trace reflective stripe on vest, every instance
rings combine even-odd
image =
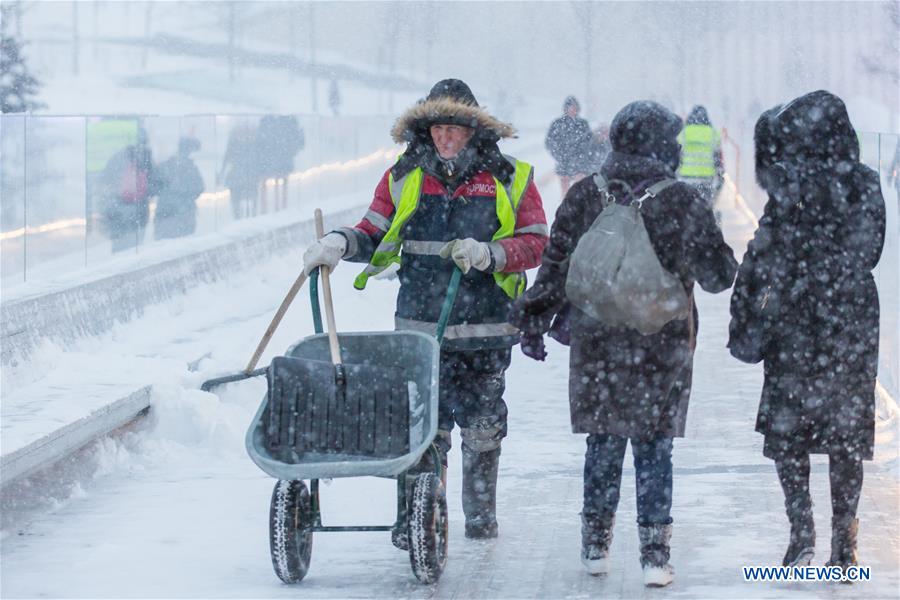
[[[681,164],[677,174],[682,177],[709,178],[716,176],[714,156],[715,151],[719,143],[719,137],[717,133],[710,125],[691,124],[686,126],[678,136],[678,140],[682,147]]]
[[[354,282],[355,289],[364,289],[370,277],[383,271],[393,263],[399,263],[402,240],[400,232],[415,211],[421,196],[424,174],[421,168],[416,168],[398,181],[393,180],[393,174],[389,174],[389,186],[395,210],[390,227],[385,236],[376,248],[370,261],[362,273],[357,276]],[[495,177],[496,211],[500,226],[493,236],[492,241],[514,237],[518,207],[533,176],[533,167],[529,164],[507,156],[509,161],[515,163],[515,173],[509,186],[503,186]],[[494,272],[493,276],[497,284],[511,298],[516,298],[525,290],[525,273],[500,273]],[[416,241],[410,249],[412,254],[426,247],[421,241]]]
[[[478,337],[501,337],[518,335],[519,331],[516,327],[508,323],[467,323],[447,326],[444,332],[444,339],[456,339]],[[432,336],[436,335],[437,323],[395,317],[395,329],[418,331]]]

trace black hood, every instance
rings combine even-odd
[[[754,133],[755,159],[755,173],[758,184],[764,189],[769,189],[771,184],[768,180],[771,168],[782,158],[778,138],[773,121],[774,117],[782,109],[781,105],[777,105],[761,114],[755,126]]]
[[[692,108],[686,119],[686,124],[712,125],[711,124],[707,111],[703,105],[697,105]]]
[[[868,179],[867,170],[859,161],[859,143],[844,104],[838,97],[825,91],[817,91],[797,98],[775,112],[768,121],[768,129],[763,117],[758,125],[757,134],[762,134],[762,140],[757,139],[757,163],[760,182],[771,197],[765,209],[768,214],[780,213],[780,217],[803,226],[809,232],[826,222],[834,226],[848,218],[848,213],[864,194]],[[766,145],[767,136],[771,136],[771,142]]]
[[[664,163],[673,171],[678,167],[680,160],[680,146],[677,141],[677,137],[682,128],[682,121],[678,116],[658,103],[646,100],[633,102],[624,107],[614,118],[610,127],[610,140],[612,148],[616,152],[650,158]]]
[[[820,90],[800,97],[790,102],[774,115],[772,119],[775,134],[780,142],[782,155],[785,160],[796,161],[824,161],[829,164],[833,165],[843,161],[859,162],[859,143],[844,103],[840,98],[824,90]]]

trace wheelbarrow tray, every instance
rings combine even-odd
[[[408,390],[408,422],[404,414],[403,436],[408,431],[408,444],[403,440],[404,453],[390,456],[353,450],[286,452],[273,450],[267,442],[267,430],[272,387],[267,391],[246,435],[245,442],[249,456],[264,472],[280,480],[295,480],[366,476],[394,477],[416,464],[437,434],[440,346],[434,338],[423,333],[410,331],[342,333],[338,336],[344,365],[364,365],[367,371],[376,370],[385,378],[394,380],[380,383]],[[276,359],[270,368],[290,368],[291,359],[303,359],[295,363],[303,363],[297,374],[298,378],[318,360],[321,364],[321,371],[314,373],[308,370],[309,376],[333,376],[327,334],[317,334],[306,338],[289,348],[283,359]],[[318,418],[306,424],[316,433],[327,436],[332,435],[335,427],[354,426],[364,434],[375,435],[374,420],[364,420],[346,410],[332,418],[332,414],[348,405],[329,408],[328,418]],[[302,412],[305,400],[298,397],[295,401]],[[379,420],[378,431],[384,430]]]

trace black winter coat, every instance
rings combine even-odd
[[[204,190],[204,182],[197,166],[189,156],[178,154],[159,165],[159,174],[164,184],[158,196],[154,218],[154,234],[156,239],[171,238],[192,234],[196,228],[196,200]]]
[[[568,260],[578,242],[601,211],[601,197],[591,176],[575,184],[558,209],[536,282],[515,305],[511,321],[527,334],[547,333],[556,314],[570,312],[571,353],[570,358],[569,396],[572,430],[576,433],[606,433],[640,439],[683,436],[689,399],[698,316],[695,304],[688,319],[669,322],[659,333],[645,336],[630,328],[605,326],[567,303],[565,294]],[[642,213],[646,229],[662,266],[680,278],[693,304],[693,287],[696,280],[706,291],[719,292],[731,286],[737,264],[717,225],[712,211],[692,187],[679,182],[643,204]],[[654,158],[613,151],[600,171],[608,181],[619,180],[640,191],[663,179],[675,177],[671,167]],[[628,193],[610,184],[610,190],[620,202],[627,201]]]
[[[556,171],[559,176],[572,176],[589,172],[589,165],[593,135],[588,122],[582,118],[565,115],[553,121],[548,131],[545,141],[545,146],[557,164]]]
[[[772,118],[779,148],[774,166],[757,175],[770,194],[760,225],[742,263],[732,298],[729,347],[736,356],[748,362],[764,361],[765,380],[755,429],[765,435],[764,454],[769,458],[808,453],[849,453],[863,459],[872,459],[874,443],[875,378],[877,373],[879,332],[879,300],[872,272],[879,260],[885,236],[885,208],[877,173],[858,162],[858,142],[841,101],[826,92],[815,92],[796,100]],[[803,117],[817,112],[819,116],[813,123]]]

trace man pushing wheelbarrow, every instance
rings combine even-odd
[[[533,166],[501,153],[496,143],[515,134],[513,127],[496,119],[478,104],[468,85],[458,79],[438,81],[426,98],[407,110],[397,121],[391,132],[394,142],[407,144],[406,150],[380,180],[368,211],[358,225],[334,230],[306,249],[303,257],[305,274],[322,265],[333,271],[340,259],[367,264],[353,284],[362,291],[371,277],[398,263],[400,285],[396,308],[395,329],[418,331],[434,336],[453,271],[457,266],[464,274],[444,333],[440,356],[438,447],[445,473],[453,423],[460,425],[463,462],[462,500],[468,538],[494,538],[499,533],[496,518],[496,489],[501,442],[507,433],[507,406],[502,398],[513,345],[519,342],[519,331],[506,321],[511,302],[525,290],[525,270],[539,266],[548,233],[541,197],[533,181]],[[392,530],[392,542],[402,549],[408,546],[406,527]],[[421,469],[431,469],[434,465],[420,464]]]

